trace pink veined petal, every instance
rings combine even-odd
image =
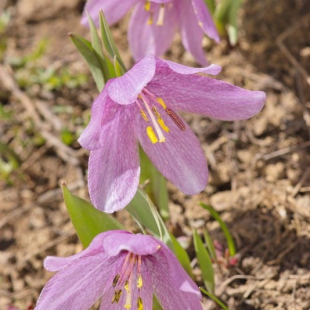
[[[201,68],[196,68],[190,67],[180,64],[167,60],[159,59],[161,58],[156,58],[156,71],[160,68],[165,68],[169,67],[172,70],[177,73],[186,75],[187,74],[203,73],[205,74],[216,75],[221,72],[222,68],[218,65],[212,64],[207,67]]]
[[[94,237],[94,238],[88,247],[82,251],[74,255],[67,257],[63,257],[47,256],[44,261],[44,268],[48,270],[53,272],[58,271],[64,268],[77,259],[81,258],[81,257],[89,255],[93,255],[99,252],[103,252],[104,251],[103,246],[103,240],[111,235],[117,234],[128,233],[130,233],[126,231],[116,230],[112,231],[110,231],[103,233],[100,234]]]
[[[102,295],[112,283],[111,278],[115,272],[115,261],[108,258],[103,253],[99,253],[94,256],[85,256],[76,260],[66,268],[61,270],[46,284],[41,293],[37,303],[36,310],[40,310],[53,309],[57,310],[66,309],[85,310],[90,308]]]
[[[148,90],[165,100],[166,104],[177,111],[184,111],[206,115],[212,118],[226,121],[247,119],[260,112],[264,105],[266,98],[265,93],[260,91],[252,91],[246,90],[223,81],[197,75],[185,75],[177,74],[168,68],[160,67],[156,72],[154,79],[148,85]]]
[[[146,133],[146,127],[149,126],[141,117],[138,121],[139,130],[137,135],[142,147],[148,156],[157,168],[166,178],[172,182],[184,193],[190,195],[196,194],[202,191],[206,186],[208,178],[208,171],[204,154],[197,138],[183,119],[183,122],[186,127],[185,131],[181,131],[179,127],[171,120],[163,109],[159,107],[158,111],[171,132],[164,134],[167,142],[152,144]],[[168,108],[169,106],[169,102],[167,102]]]
[[[165,256],[159,251],[158,254],[151,257],[147,257],[145,260],[148,268],[152,271],[152,278],[154,293],[161,305],[163,309],[168,310],[199,310],[203,308],[200,302],[201,296],[195,293],[187,291],[183,291],[181,288],[184,284],[190,282],[191,280],[185,272],[178,261],[174,258],[171,262],[168,262]],[[174,272],[179,272],[179,277],[178,277],[181,282],[175,282]],[[170,269],[170,265],[174,264],[177,266],[172,270]],[[197,290],[199,289],[195,284]]]
[[[194,11],[197,17],[199,25],[201,26],[203,30],[209,37],[213,39],[218,43],[219,43],[220,39],[211,15],[206,5],[206,3],[202,0],[191,0],[193,5]]]
[[[128,106],[123,106],[115,104],[109,99],[108,103],[115,106],[109,111],[115,115],[113,121],[103,125],[102,130],[102,136],[104,139],[104,144],[102,148],[95,150],[90,153],[88,177],[88,183],[90,196],[91,200],[96,208],[105,212],[110,213],[117,211],[125,207],[135,195],[139,182],[140,171],[138,150],[134,125],[136,115],[138,114],[136,105]]]
[[[178,0],[176,1],[179,14],[180,26],[181,34],[182,38],[182,42],[186,50],[192,54],[198,63],[204,66],[207,64],[202,46],[203,31],[201,27],[199,26],[191,1],[187,0]]]
[[[93,20],[96,26],[99,27],[99,10],[102,10],[106,18],[109,25],[113,24],[120,20],[132,6],[141,0],[128,0],[124,1],[110,0],[88,0],[85,5],[81,21],[81,25],[88,26],[88,21],[86,12],[88,12]]]
[[[149,55],[144,58],[133,66],[133,68],[131,69],[122,76],[113,80],[106,88],[108,94],[111,99],[117,103],[123,105],[127,105],[133,103],[144,87],[150,82],[154,75],[155,71],[155,59],[154,55]]]
[[[82,133],[78,141],[81,145],[83,147],[89,150],[94,150],[99,148],[103,146],[103,140],[101,136],[101,129],[102,123],[108,123],[109,121],[113,121],[114,116],[113,113],[110,113],[110,109],[111,109],[107,103],[108,96],[106,90],[106,89],[112,81],[110,79],[105,86],[103,90],[95,100],[92,105],[91,112],[91,119],[89,123]]]
[[[139,234],[118,234],[116,233],[106,238],[103,242],[103,247],[105,252],[110,256],[117,256],[122,251],[128,251],[137,255],[150,255],[157,252],[161,246],[161,243],[153,237]]]
[[[152,53],[156,56],[163,54],[168,49],[172,42],[177,25],[175,8],[169,4],[166,5],[163,25],[161,26],[156,25],[158,17],[160,5],[152,5],[153,22],[151,26],[148,23],[152,12],[144,10],[144,1],[135,6],[130,22],[128,36],[131,51],[135,60],[138,61],[147,55]]]

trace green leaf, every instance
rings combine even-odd
[[[113,230],[124,230],[123,226],[111,216],[105,213],[98,210],[92,205],[88,202],[81,198],[75,195],[71,194],[65,184],[62,184],[62,189],[65,203],[71,220],[79,238],[81,241],[84,247],[88,246],[95,236],[102,232]]]
[[[204,236],[207,246],[208,249],[211,257],[215,263],[216,262],[218,264],[217,256],[216,253],[213,241],[211,237],[207,231],[208,230],[204,230]]]
[[[236,45],[238,38],[238,26],[237,21],[238,15],[238,11],[242,3],[242,0],[235,0],[231,1],[229,9],[228,26],[228,33],[230,44],[234,46],[235,45]]]
[[[205,2],[207,6],[207,7],[211,14],[213,14],[215,10],[216,6],[216,5],[214,0],[205,0]]]
[[[204,284],[208,291],[213,293],[214,291],[214,273],[211,259],[208,252],[204,246],[204,245],[195,229],[193,233],[194,239],[194,245],[197,258],[202,274],[202,279],[203,277]]]
[[[180,244],[175,237],[171,234],[170,233],[170,237],[172,241],[174,249],[174,252],[175,254],[182,266],[191,278],[194,279],[191,266],[190,265],[190,260],[188,255],[186,251]]]
[[[222,307],[223,310],[229,310],[227,306],[214,295],[211,293],[207,291],[202,288],[200,288],[201,293],[202,292],[209,297],[214,301],[221,307]]]
[[[110,55],[113,60],[116,55],[116,57],[121,67],[123,72],[127,71],[125,66],[121,58],[118,50],[113,39],[110,29],[108,25],[105,17],[101,9],[100,12],[100,28],[102,40],[103,44],[107,51]]]
[[[95,81],[97,88],[100,93],[103,88],[105,83],[103,72],[101,65],[101,63],[98,58],[90,42],[85,39],[82,37],[76,34],[69,33],[69,37],[80,53],[86,61],[88,65],[92,75]]]
[[[138,189],[136,194],[132,201],[127,205],[126,209],[132,216],[137,222],[139,222],[141,226],[146,228],[150,231],[152,235],[161,240],[166,244],[167,244],[169,248],[173,250],[173,245],[168,231],[163,221],[151,200],[141,189]]]
[[[223,221],[220,216],[215,210],[213,207],[203,204],[205,203],[200,203],[201,206],[205,209],[209,211],[212,216],[219,224],[225,236],[227,242],[230,255],[230,256],[234,256],[236,253],[236,251],[235,244],[231,235],[226,224]]]
[[[170,216],[168,204],[169,204],[169,200],[167,187],[166,180],[153,164],[140,146],[140,163],[141,169],[140,180],[140,184],[142,184],[149,180],[150,182],[145,186],[144,190],[152,200],[158,207],[161,215],[164,220],[169,220]]]
[[[122,69],[119,62],[116,57],[115,55],[114,58],[114,69],[117,77],[119,77],[123,75]]]

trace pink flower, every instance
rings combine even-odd
[[[44,262],[45,268],[50,271],[57,271],[56,275],[45,285],[38,300],[35,310],[45,310],[49,309],[58,310],[85,310],[90,308],[97,300],[101,298],[100,310],[119,310],[123,309],[140,310],[152,310],[153,293],[165,310],[197,310],[202,309],[201,302],[201,294],[195,283],[191,280],[169,248],[162,242],[150,236],[144,235],[135,235],[125,231],[110,231],[97,235],[88,248],[78,254],[65,258],[47,257]]]
[[[88,11],[95,23],[99,26],[99,10],[102,9],[107,19],[109,24],[113,24],[121,19],[130,8],[134,6],[133,13],[130,22],[128,33],[130,46],[135,60],[137,61],[151,53],[156,56],[160,56],[168,49],[172,42],[176,30],[180,29],[182,39],[185,49],[191,53],[200,64],[205,65],[207,64],[202,46],[202,39],[205,33],[219,43],[219,37],[211,16],[203,0],[153,0],[149,1],[141,0],[128,0],[124,1],[110,0],[88,0],[85,7],[82,19],[82,24],[88,25],[86,11]]]
[[[88,182],[90,197],[95,207],[109,213],[119,210],[126,206],[135,195],[139,182],[140,170],[137,140],[157,168],[166,178],[174,183],[184,194],[193,195],[203,190],[207,184],[208,172],[205,157],[197,138],[185,122],[176,112],[184,111],[206,115],[221,120],[238,120],[250,118],[261,110],[265,101],[265,93],[258,91],[248,91],[219,80],[206,77],[200,74],[216,74],[222,69],[218,66],[212,65],[208,67],[197,69],[162,60],[150,54],[139,62],[123,76],[109,81],[100,95],[93,103],[91,121],[79,139],[80,144],[87,149],[91,150],[89,164]]]

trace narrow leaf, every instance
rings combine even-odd
[[[211,14],[213,14],[215,10],[216,5],[215,4],[215,0],[205,0],[205,2],[207,6],[207,7]]]
[[[237,22],[238,18],[238,11],[242,3],[242,0],[232,0],[230,4],[228,20],[228,33],[230,44],[234,46],[235,45],[236,45],[238,38],[238,26]]]
[[[81,198],[75,195],[71,194],[65,184],[62,184],[62,189],[65,203],[71,220],[79,238],[81,241],[84,247],[88,246],[95,236],[102,232],[112,230],[124,230],[124,227],[116,220],[111,216],[105,213],[98,210],[88,202]]]
[[[80,36],[75,34],[69,33],[69,37],[80,53],[86,61],[88,65],[92,75],[95,81],[97,88],[100,93],[103,88],[105,83],[105,82],[102,70],[101,64],[96,55],[96,54],[93,49],[91,43]]]
[[[215,263],[216,262],[218,265],[217,257],[213,241],[211,237],[207,231],[208,230],[204,230],[204,236],[207,246],[208,249],[211,257]]]
[[[235,244],[231,235],[226,224],[223,221],[220,216],[215,210],[213,207],[203,204],[205,203],[200,203],[201,206],[205,209],[209,211],[212,216],[219,224],[225,236],[227,242],[230,255],[230,256],[234,256],[236,253],[236,251]]]
[[[105,17],[102,11],[101,9],[100,12],[100,23],[101,35],[103,43],[107,51],[114,60],[115,55],[119,63],[122,68],[123,72],[127,71],[125,66],[120,56],[119,52],[115,43],[112,36],[110,29],[108,25]]]
[[[170,237],[172,241],[174,249],[174,252],[175,254],[182,266],[191,278],[194,279],[191,266],[190,265],[190,260],[188,255],[186,251],[180,244],[175,237],[171,234],[170,233]]]
[[[140,146],[140,164],[141,168],[140,181],[140,185],[148,181],[150,182],[145,186],[144,190],[152,200],[158,207],[161,215],[164,220],[169,220],[170,216],[168,204],[169,204],[169,200],[167,187],[166,180],[160,172],[156,168]]]
[[[132,201],[127,205],[126,209],[140,224],[148,229],[156,238],[160,239],[169,246],[169,248],[173,250],[173,245],[168,231],[163,221],[151,200],[141,189],[138,189],[136,194]]]
[[[214,291],[214,273],[211,259],[208,252],[204,246],[204,245],[195,229],[193,234],[194,238],[194,245],[197,258],[202,274],[202,279],[203,277],[204,284],[208,291],[213,293]]]
[[[202,292],[209,297],[214,301],[221,307],[222,307],[223,310],[229,310],[227,306],[214,295],[211,293],[200,287],[201,288],[199,288],[201,292]]]

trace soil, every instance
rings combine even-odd
[[[240,12],[240,36],[238,45],[232,48],[224,38],[218,46],[206,38],[203,42],[208,61],[224,66],[219,78],[250,90],[264,90],[267,94],[267,102],[263,111],[251,120],[225,123],[202,116],[184,115],[201,142],[210,168],[210,181],[205,191],[193,197],[185,196],[169,183],[171,220],[167,223],[176,236],[191,237],[193,227],[200,232],[206,227],[218,246],[225,248],[225,240],[217,222],[199,206],[199,202],[210,204],[217,210],[230,229],[237,246],[236,263],[224,264],[221,272],[216,268],[216,294],[231,310],[272,309],[310,309],[310,73],[310,2],[306,0],[246,0]],[[59,1],[1,0],[0,12],[9,12],[11,16],[8,27],[0,36],[0,43],[6,41],[6,50],[0,64],[0,101],[2,109],[11,116],[0,120],[1,145],[7,145],[19,162],[19,167],[0,179],[0,309],[6,309],[9,305],[22,309],[32,309],[42,288],[52,274],[44,270],[42,262],[47,255],[67,256],[81,251],[82,247],[69,220],[59,186],[64,179],[71,190],[87,200],[86,175],[88,152],[80,148],[76,140],[89,118],[89,109],[98,92],[85,64],[68,38],[67,33],[71,31],[87,37],[89,32],[79,24],[84,1],[76,0]],[[47,50],[34,64],[45,70],[54,69],[56,73],[65,67],[72,75],[83,74],[88,78],[78,87],[72,88],[66,85],[50,90],[38,82],[24,87],[16,83],[18,68],[12,64],[12,59],[31,55],[43,38],[47,40]],[[113,34],[127,66],[132,65],[125,34],[129,17],[113,27]],[[189,65],[196,65],[192,57],[185,52],[178,35],[166,58]],[[201,284],[201,275],[190,246],[191,257],[198,283]],[[68,147],[62,140],[64,129],[74,136]],[[213,302],[203,299],[204,309],[217,309]],[[133,227],[126,214],[121,212],[117,216]],[[9,152],[0,154],[3,160],[8,161]]]

